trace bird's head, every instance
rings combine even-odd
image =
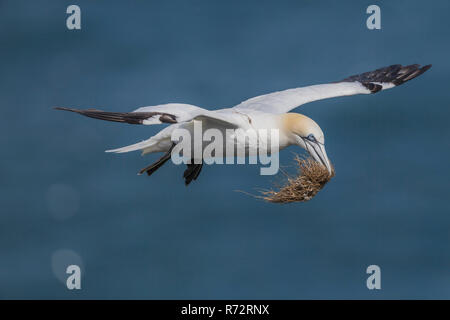
[[[295,113],[288,113],[283,115],[283,121],[284,127],[291,143],[299,146],[307,150],[314,159],[326,167],[330,174],[332,173],[332,169],[326,153],[324,141],[324,136],[323,132],[317,123],[313,120],[301,114]]]

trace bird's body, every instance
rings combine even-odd
[[[173,136],[177,129],[183,129],[189,132],[193,143],[200,143],[203,151],[207,146],[209,141],[204,141],[202,136],[196,135],[195,126],[200,124],[203,132],[213,129],[220,133],[224,139],[221,148],[216,150],[215,157],[225,157],[227,148],[234,147],[245,149],[245,156],[261,150],[270,154],[274,143],[279,150],[291,145],[297,145],[307,150],[315,160],[321,163],[331,172],[331,166],[325,151],[325,142],[324,135],[321,129],[312,119],[297,113],[290,113],[290,111],[303,104],[317,100],[359,94],[371,94],[400,85],[414,78],[428,70],[431,66],[410,65],[410,66],[393,65],[383,68],[350,77],[338,82],[291,89],[267,94],[249,99],[232,108],[220,109],[211,111],[193,105],[174,103],[140,108],[132,112],[125,113],[107,112],[92,109],[84,110],[65,108],[56,108],[78,113],[90,117],[105,120],[135,124],[149,125],[166,123],[170,125],[148,139],[138,143],[120,148],[106,151],[120,153],[141,150],[143,154],[163,152],[163,157],[149,167],[144,168],[141,172],[146,172],[150,175],[168,160],[172,151],[177,143],[173,141]],[[192,154],[193,164],[189,164],[184,176],[186,184],[197,178],[202,168],[203,154],[199,158]],[[257,145],[248,139],[247,130],[270,132],[274,130],[278,132],[278,139],[270,138],[264,143]]]
[[[283,129],[286,115],[275,115],[268,113],[250,110],[241,113],[231,109],[222,109],[208,112],[211,117],[223,117],[224,115],[235,124],[235,126],[222,122],[217,122],[213,119],[207,118],[197,121],[201,122],[201,128],[203,132],[212,129],[219,130],[223,139],[223,148],[217,150],[221,153],[216,154],[217,157],[226,156],[226,149],[230,147],[230,142],[236,147],[244,147],[248,149],[249,154],[256,145],[249,144],[247,130],[261,131],[260,130],[269,132],[274,129],[279,131],[280,135],[279,144],[281,150],[289,145],[289,140],[284,131],[279,129]],[[194,140],[195,134],[193,121],[189,121],[170,125],[162,130],[157,134],[142,142],[121,148],[106,151],[111,152],[120,153],[138,150],[142,150],[143,155],[156,152],[167,152],[173,144],[172,137],[174,130],[179,129],[186,129]],[[208,141],[202,141],[202,149],[206,148],[211,142]],[[270,151],[271,144],[265,146]]]

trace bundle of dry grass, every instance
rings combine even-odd
[[[304,202],[308,201],[314,197],[334,175],[334,167],[331,175],[324,166],[310,158],[305,159],[298,156],[296,156],[295,160],[298,167],[298,176],[287,176],[287,184],[276,190],[261,191],[261,195],[259,197],[269,202],[278,203]]]

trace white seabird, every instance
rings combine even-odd
[[[149,125],[166,123],[170,125],[148,139],[139,143],[108,151],[118,153],[142,150],[142,154],[164,152],[163,156],[156,162],[140,171],[140,173],[146,172],[150,175],[163,165],[170,158],[174,144],[171,139],[172,132],[177,128],[185,128],[193,131],[193,120],[201,121],[203,126],[207,128],[216,128],[223,132],[227,129],[279,129],[279,150],[291,145],[297,145],[307,150],[315,160],[324,165],[330,173],[332,169],[325,150],[325,140],[323,132],[317,123],[311,119],[301,114],[288,112],[302,105],[313,101],[342,96],[347,96],[359,94],[371,94],[400,85],[422,74],[429,69],[431,65],[421,67],[416,64],[410,66],[393,65],[357,75],[351,76],[338,82],[302,87],[266,94],[249,99],[231,108],[215,110],[209,110],[188,104],[172,103],[138,108],[134,111],[125,113],[113,112],[108,112],[92,109],[82,110],[60,107],[55,109],[75,112],[93,118],[124,123]],[[188,185],[192,180],[196,180],[202,168],[202,159],[195,159],[184,172],[185,185]]]

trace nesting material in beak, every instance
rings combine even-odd
[[[298,156],[296,156],[295,161],[297,162],[298,170],[298,176],[288,176],[286,185],[279,188],[279,190],[275,190],[261,191],[261,198],[269,202],[278,203],[305,202],[311,200],[335,174],[333,166],[331,166],[331,174],[325,166],[310,157],[305,159]]]

